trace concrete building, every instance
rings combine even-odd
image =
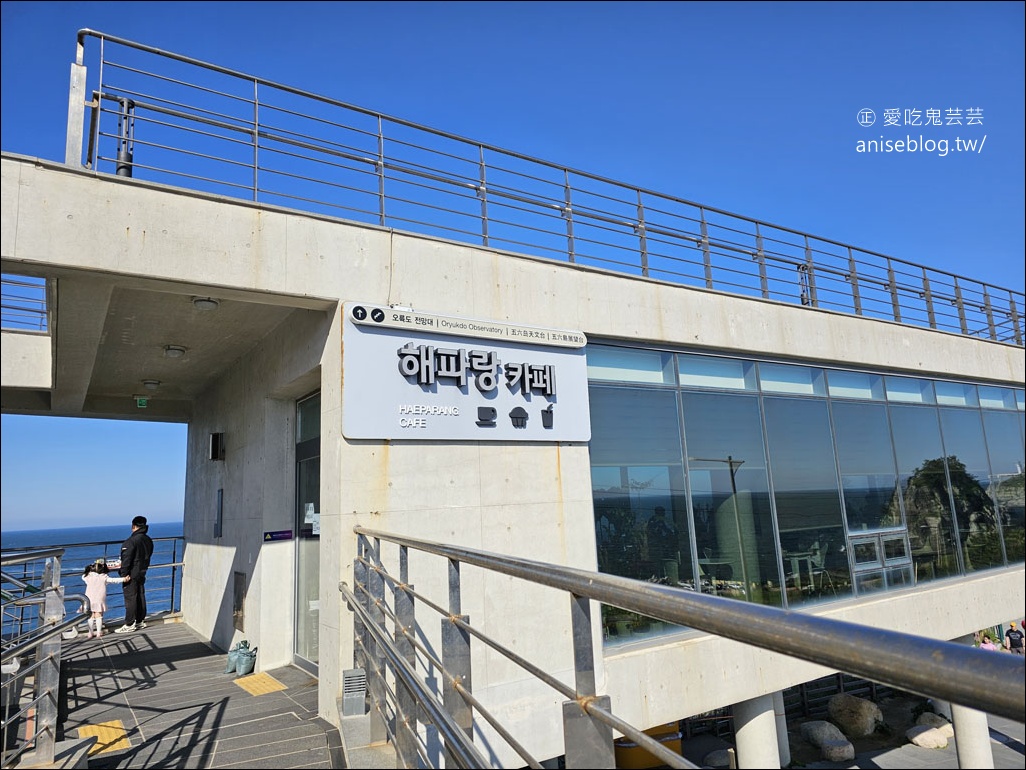
[[[146,172],[139,143],[134,176],[103,171],[103,151],[85,160],[80,128],[85,65],[73,67],[69,155],[64,163],[4,153],[0,216],[3,273],[46,279],[50,321],[47,333],[3,332],[3,412],[188,422],[183,620],[226,650],[243,635],[259,647],[261,669],[293,663],[318,672],[322,716],[337,723],[343,672],[354,665],[353,618],[337,590],[351,580],[359,526],[732,596],[739,599],[950,640],[1024,614],[1022,295],[985,288],[987,313],[980,330],[961,305],[950,329],[927,299],[921,322],[868,309],[871,279],[850,310],[828,299],[848,291],[856,271],[808,268],[830,260],[793,232],[774,260],[764,224],[741,250],[751,273],[731,290],[673,279],[672,249],[689,250],[707,279],[729,255],[712,232],[728,215],[709,211],[670,249],[675,235],[632,213],[637,264],[617,268],[619,234],[585,257],[586,205],[568,198],[558,220],[567,254],[509,247],[493,207],[490,231],[473,243],[266,196],[253,201]],[[654,629],[642,619],[595,613],[599,691],[611,695],[619,715],[643,728],[733,704],[746,704],[826,673],[822,668],[686,629]],[[487,617],[521,641],[516,651],[550,672],[573,673],[566,608],[494,575],[464,578],[464,608],[472,617]],[[560,699],[540,692],[522,671],[495,661],[475,660],[474,691],[529,735],[537,756],[562,753],[562,726],[546,710]],[[110,171],[125,170],[124,134],[97,133],[118,145]],[[425,572],[417,589],[441,589],[445,576]],[[884,288],[885,304],[905,302],[894,286]],[[468,197],[484,207],[484,181]],[[853,249],[837,246],[846,268]]]

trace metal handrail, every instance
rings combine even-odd
[[[89,121],[70,121],[67,162],[81,163],[85,144],[87,168],[113,162],[119,176],[141,171],[156,181],[165,179],[264,203],[283,202],[315,213],[349,217],[430,234],[709,289],[979,337],[1022,346],[1025,294],[868,250],[536,158],[231,69],[89,29],[78,30],[76,63],[84,85],[85,39],[99,39],[101,67]],[[204,70],[208,80],[224,77],[242,84],[238,91],[169,76],[107,57],[114,44],[151,56]],[[103,142],[116,142],[118,152],[103,150]],[[104,82],[111,71],[125,83]],[[342,111],[342,117],[319,114],[325,110]],[[116,131],[104,121],[117,120]]]
[[[397,535],[357,526],[355,534],[410,548],[562,590],[577,596],[615,606],[674,624],[694,628],[912,692],[1021,721],[1026,721],[1026,666],[1022,657],[994,655],[964,645],[761,605],[756,605],[668,586]]]
[[[0,326],[5,330],[13,330],[29,332],[48,332],[48,305],[46,297],[46,282],[32,282],[19,276],[3,274],[0,292]]]
[[[79,615],[67,616],[66,601],[78,601],[84,611],[89,608],[89,600],[83,595],[65,596],[61,580],[60,564],[64,549],[42,549],[36,557],[42,561],[40,586],[33,586],[22,580],[8,580],[7,569],[12,566],[30,564],[32,555],[28,552],[0,556],[4,584],[32,595],[7,602],[5,608],[15,605],[20,609],[28,605],[41,605],[30,621],[35,623],[24,633],[24,616],[18,621],[18,633],[4,643],[1,662],[12,672],[5,675],[3,685],[5,703],[18,703],[19,709],[13,713],[4,715],[2,757],[3,768],[11,767],[32,748],[36,761],[44,766],[54,761],[59,706],[58,702],[61,662],[61,634],[79,623]],[[28,722],[25,736],[8,734],[30,708],[34,710],[34,717]],[[32,694],[27,704],[21,700],[21,692],[30,675],[32,683]],[[23,669],[20,664],[23,657],[34,657],[33,665]]]

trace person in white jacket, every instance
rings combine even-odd
[[[103,614],[107,608],[107,583],[123,583],[131,578],[127,577],[117,577],[109,575],[109,569],[104,559],[97,559],[95,562],[86,566],[82,578],[86,585],[86,595],[90,603],[91,616],[87,621],[89,630],[86,638],[91,638],[95,635],[99,639],[103,633]]]

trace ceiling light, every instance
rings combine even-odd
[[[179,358],[185,355],[187,349],[178,345],[169,344],[164,346],[164,356],[168,358]]]
[[[155,379],[144,379],[142,382],[143,386],[148,390],[153,391],[157,390],[160,385],[160,381]]]
[[[194,297],[192,301],[195,307],[200,310],[207,311],[212,311],[218,309],[219,305],[219,300],[209,297]]]

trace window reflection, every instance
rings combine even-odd
[[[882,404],[864,404],[841,402],[831,404],[848,529],[852,532],[900,527],[903,523],[898,498],[897,479],[886,409]]]
[[[984,411],[983,418],[986,441],[992,466],[989,491],[994,502],[998,519],[1002,532],[1007,558],[1010,563],[1022,562],[1026,556],[1026,502],[1024,498],[1024,479],[1022,415],[1004,412]]]
[[[988,461],[980,413],[976,411],[949,409],[940,410],[948,473],[959,531],[964,568],[969,571],[1000,565],[1004,562],[993,501],[985,488],[988,477]]]
[[[826,588],[830,597],[851,593],[851,577],[846,556],[846,539],[842,519],[835,460],[826,403],[820,400],[780,398],[766,398],[764,404],[768,444],[772,461],[771,468],[784,568],[787,578],[789,604],[798,604],[821,599]],[[830,580],[807,581],[803,578],[816,576],[815,569],[827,571]]]
[[[724,596],[779,606],[782,602],[779,572],[775,550],[758,400],[755,396],[696,393],[684,393],[683,404],[696,543],[702,590]]]
[[[589,347],[592,436],[590,456],[600,571],[773,605],[791,606],[856,593],[883,590],[1025,559],[1023,395],[1019,389],[767,363],[732,358],[602,346]],[[623,640],[657,632],[659,623],[602,607],[608,641]],[[757,393],[756,369],[763,385]]]
[[[899,477],[913,559],[918,581],[959,574],[959,560],[947,483],[937,411],[931,408],[895,406],[890,411],[893,426],[894,442],[899,470]]]
[[[598,550],[598,566],[600,572],[670,585],[694,588],[693,567],[687,519],[677,393],[673,391],[624,387],[596,386],[590,387],[592,486]],[[613,642],[661,632],[662,623],[603,605],[603,622],[607,638]]]

